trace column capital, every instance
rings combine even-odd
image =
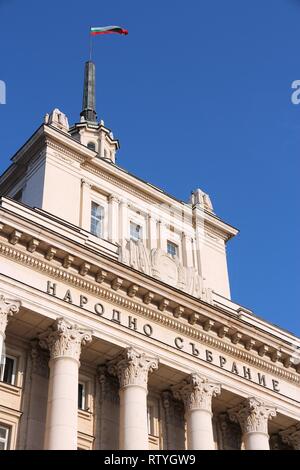
[[[296,450],[300,450],[300,423],[295,424],[297,425],[292,426],[287,429],[280,432],[279,433],[283,442],[294,448]]]
[[[86,179],[82,178],[81,180],[81,184],[82,186],[88,188],[86,189],[91,189],[92,187],[92,182],[91,182]]]
[[[80,355],[82,346],[88,343],[92,340],[92,332],[81,328],[77,325],[71,323],[63,318],[59,318],[54,323],[47,331],[39,335],[39,343],[41,347],[49,349],[51,359],[56,359],[60,357],[67,357],[75,359],[79,362]]]
[[[211,405],[212,397],[213,397],[221,393],[221,385],[211,382],[206,378],[197,373],[193,373],[181,383],[172,387],[172,390],[175,398],[183,400],[185,407],[185,411],[190,411],[199,409],[204,410],[211,412]]]
[[[13,316],[14,314],[18,313],[21,305],[21,302],[19,301],[6,298],[4,295],[0,295],[0,334],[4,335],[8,321],[9,317]]]
[[[119,203],[121,202],[119,197],[116,194],[112,193],[108,196],[108,200],[110,203],[117,202],[115,203]]]
[[[276,416],[276,409],[267,405],[259,399],[254,397],[250,397],[245,401],[232,409],[228,412],[231,420],[240,424],[243,433],[247,433],[258,432],[268,434],[268,420]]]
[[[148,374],[152,372],[158,368],[158,359],[147,355],[131,347],[129,347],[122,352],[120,356],[119,356],[108,364],[108,372],[113,375],[117,376],[119,380],[121,388],[131,385],[138,385],[147,388]]]

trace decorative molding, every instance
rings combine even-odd
[[[59,318],[54,323],[47,331],[40,334],[39,337],[39,344],[42,348],[49,349],[51,359],[56,359],[62,357],[68,357],[79,361],[81,351],[81,347],[88,343],[92,340],[92,332],[87,330],[81,329],[78,325],[70,323],[63,318]]]
[[[200,319],[200,315],[198,313],[194,312],[193,312],[189,315],[188,322],[192,325],[196,324],[199,320]]]
[[[185,310],[183,306],[177,306],[173,311],[173,315],[175,318],[179,318],[183,315]]]
[[[152,301],[154,297],[154,294],[151,292],[149,292],[145,294],[143,298],[143,302],[147,305],[149,305]]]
[[[119,277],[115,277],[112,281],[111,284],[111,288],[116,291],[120,289],[123,283],[123,279]]]
[[[140,352],[130,346],[122,352],[116,359],[108,363],[108,371],[109,373],[118,377],[121,388],[131,385],[141,386],[147,389],[148,374],[152,372],[158,368],[158,359],[148,356],[144,353]]]
[[[63,260],[63,266],[66,270],[67,269],[71,266],[74,261],[74,257],[70,255],[66,255],[64,259]]]
[[[266,345],[262,345],[258,350],[258,352],[259,356],[263,357],[264,356],[268,353],[269,349],[270,348]]]
[[[215,322],[211,320],[206,320],[203,324],[203,330],[207,332],[209,332],[212,328],[214,326]]]
[[[108,273],[105,271],[101,269],[97,271],[95,278],[96,282],[100,284],[104,282],[106,278]]]
[[[224,338],[227,334],[229,331],[229,327],[227,327],[223,325],[218,329],[218,335],[220,338]]]
[[[90,270],[91,266],[89,263],[86,262],[82,263],[82,264],[79,269],[79,272],[81,276],[86,276],[84,275],[88,274],[89,270]]]
[[[12,245],[16,245],[19,241],[23,233],[17,230],[13,230],[9,237],[9,241]]]
[[[168,306],[169,304],[169,300],[164,298],[159,302],[159,306],[158,307],[161,312],[164,312]]]
[[[112,303],[127,309],[175,331],[181,333],[202,343],[215,348],[241,360],[293,383],[300,384],[300,378],[299,374],[288,371],[272,363],[266,361],[261,358],[220,339],[210,335],[190,325],[184,323],[176,319],[144,305],[139,302],[117,293],[112,293],[110,289],[99,285],[95,282],[83,279],[77,275],[70,273],[43,260],[38,259],[31,255],[8,245],[0,242],[0,254],[14,260],[23,265],[28,266],[51,277],[62,281],[71,285],[76,288],[79,288],[104,299],[108,299]],[[149,304],[155,295],[151,291],[143,297],[143,301],[151,299]],[[213,320],[209,320],[205,323],[210,325],[214,324]],[[265,345],[264,350],[269,349]]]
[[[233,344],[235,344],[239,343],[242,338],[243,335],[241,333],[237,332],[235,333],[231,336],[231,340]]]
[[[127,295],[132,298],[134,298],[136,295],[139,289],[139,286],[134,284],[130,285],[127,291]]]
[[[0,334],[5,335],[5,332],[9,318],[18,313],[21,306],[21,302],[19,301],[6,298],[4,295],[0,295]]]
[[[58,152],[56,156],[61,158],[62,160],[66,161],[63,157],[65,156],[70,158],[80,163],[84,162],[84,157],[78,157],[78,155],[74,152],[69,151],[64,145],[60,145],[55,143],[51,140],[53,136],[48,136],[45,138],[45,142],[46,146],[55,150]]]
[[[184,403],[186,412],[202,409],[211,413],[211,407],[212,397],[217,396],[221,391],[221,385],[211,382],[206,378],[197,373],[193,373],[186,379],[183,382],[172,387],[172,391],[176,399],[181,399]]]
[[[55,256],[57,251],[54,247],[50,247],[47,251],[45,255],[45,257],[48,261],[52,261],[54,257]]]
[[[28,242],[27,246],[27,250],[31,253],[34,253],[36,250],[40,242],[38,239],[33,238]]]
[[[249,351],[252,349],[254,349],[254,347],[256,343],[256,341],[255,340],[250,338],[251,339],[247,339],[244,344],[246,350]]]
[[[240,424],[243,434],[257,432],[261,433],[268,434],[268,420],[276,416],[276,409],[268,406],[263,402],[255,397],[251,397],[229,411],[229,416],[232,421]]]

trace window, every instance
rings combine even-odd
[[[155,433],[154,413],[154,407],[150,405],[148,405],[147,410],[147,418],[148,430],[148,434],[153,436]]]
[[[95,151],[96,151],[96,146],[94,142],[88,142],[87,146],[90,150]]]
[[[96,203],[92,201],[91,210],[91,233],[94,235],[98,237],[102,237],[103,233],[103,226],[104,212],[104,208]]]
[[[158,411],[158,405],[157,400],[153,400],[151,399],[147,404],[147,419],[148,431],[148,435],[156,437],[158,437],[159,433]]]
[[[139,225],[133,222],[130,222],[130,237],[132,240],[137,241],[141,239],[142,237],[142,227]]]
[[[0,379],[1,381],[9,384],[14,385],[15,381],[16,371],[16,358],[10,356],[6,356],[5,358],[5,362],[1,369]]]
[[[85,402],[85,388],[86,388],[84,383],[79,383],[78,386],[78,409],[84,410],[86,409]]]
[[[168,241],[167,244],[167,250],[168,254],[169,254],[174,257],[177,256],[178,256],[178,246],[172,242]]]
[[[6,450],[10,447],[9,446],[10,428],[1,424],[0,425],[0,450]]]

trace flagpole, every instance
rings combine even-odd
[[[89,59],[91,62],[92,58],[92,41],[91,26],[90,28],[89,37],[90,35],[89,44]]]

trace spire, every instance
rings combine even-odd
[[[82,111],[80,114],[86,121],[97,122],[97,117],[95,107],[95,64],[91,61],[87,61],[85,64],[84,85],[83,94],[83,100]]]

